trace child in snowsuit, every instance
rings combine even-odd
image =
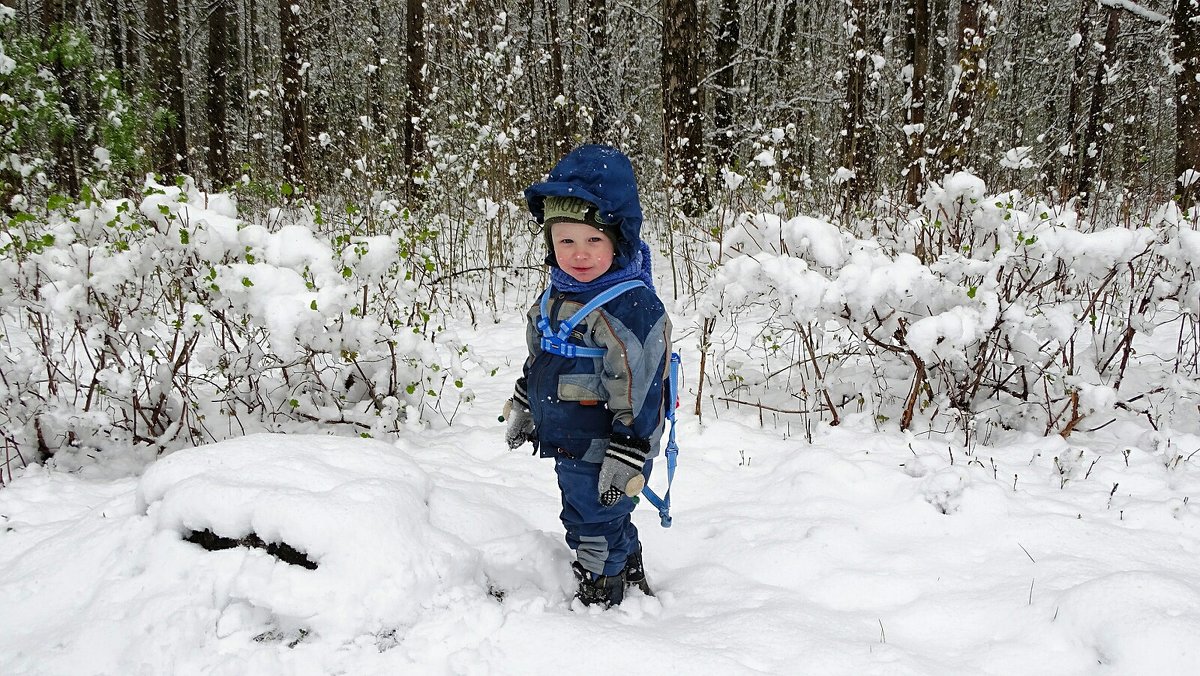
[[[668,376],[671,326],[663,305],[652,287],[650,249],[640,238],[642,214],[632,165],[625,155],[608,146],[586,145],[574,149],[554,167],[546,181],[532,185],[524,192],[531,214],[544,225],[551,276],[550,296],[529,309],[527,330],[528,356],[513,395],[506,440],[511,449],[531,440],[540,456],[553,458],[562,499],[561,519],[577,559],[573,566],[579,585],[576,595],[584,604],[617,605],[623,600],[627,584],[650,594],[642,564],[641,545],[630,515],[658,450],[666,418],[665,381]],[[604,289],[629,280],[639,280],[646,285],[629,289],[591,312],[575,327],[568,340],[571,345],[604,349],[603,356],[564,356],[544,348],[540,319],[551,332]]]

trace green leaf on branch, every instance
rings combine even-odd
[[[47,199],[46,207],[48,211],[54,211],[65,208],[71,204],[70,200],[67,196],[60,194],[52,194]]]

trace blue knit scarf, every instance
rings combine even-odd
[[[644,241],[640,241],[640,246],[634,255],[631,263],[625,267],[611,270],[592,281],[584,283],[576,280],[560,268],[556,267],[551,267],[551,280],[553,287],[563,292],[576,293],[598,290],[629,280],[637,279],[642,281],[650,290],[654,291],[651,268],[651,252],[649,247]]]

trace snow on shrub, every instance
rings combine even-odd
[[[136,444],[155,450],[222,439],[249,431],[315,428],[332,422],[360,434],[384,435],[404,424],[428,424],[432,412],[449,420],[459,402],[472,396],[464,384],[467,347],[432,326],[419,298],[430,293],[413,280],[412,266],[427,264],[409,248],[414,237],[401,229],[367,237],[349,233],[319,234],[313,221],[275,213],[273,228],[240,220],[232,197],[202,193],[188,180],[164,186],[148,178],[142,200],[94,200],[71,206],[64,201],[50,204],[50,221],[18,213],[0,235],[0,316],[4,323],[0,369],[0,421],[9,455],[28,462],[64,447],[104,448],[110,444]]]
[[[907,430],[920,415],[927,424],[972,429],[979,421],[1067,436],[1089,415],[1120,409],[1164,418],[1156,423],[1195,425],[1198,326],[1196,268],[1200,236],[1178,212],[1166,209],[1139,227],[1119,226],[1083,231],[1073,211],[1056,211],[1014,192],[988,196],[980,179],[961,172],[928,189],[921,209],[906,221],[872,220],[843,229],[802,215],[788,220],[769,214],[742,214],[710,253],[718,264],[705,294],[698,300],[702,327],[725,340],[739,369],[717,363],[717,375],[739,373],[725,387],[735,401],[767,403],[776,411],[824,415],[836,424],[843,410],[871,412],[878,421],[895,419]],[[1139,360],[1136,341],[1161,340],[1166,333],[1179,336],[1173,361]],[[752,337],[763,357],[761,378],[746,380],[743,333]],[[751,383],[763,386],[745,398],[735,391]],[[1177,418],[1191,400],[1192,417]],[[770,387],[772,378],[788,380],[784,387]]]

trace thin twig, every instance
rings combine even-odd
[[[811,410],[792,410],[777,408],[771,406],[765,405],[760,402],[750,402],[728,397],[717,397],[718,400],[739,405],[753,406],[760,409],[760,418],[762,409],[763,410],[786,414],[808,414],[816,412]]]
[[[1018,546],[1025,552],[1027,556],[1031,561],[1031,562],[1036,563],[1036,561],[1028,551],[1025,547],[1018,542]]]

